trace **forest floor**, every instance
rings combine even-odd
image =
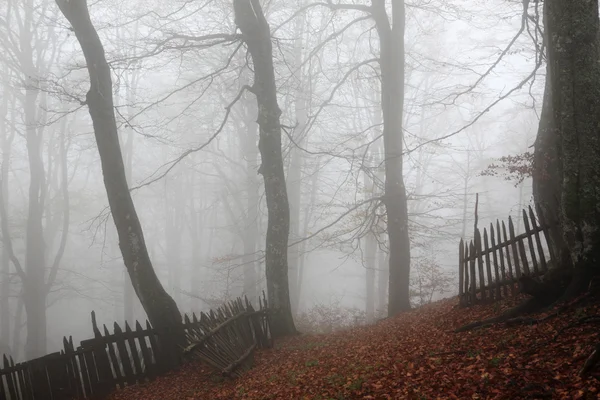
[[[369,326],[325,335],[304,335],[278,340],[274,348],[256,352],[254,369],[236,380],[224,379],[199,362],[186,365],[180,370],[148,383],[125,388],[114,393],[110,400],[135,399],[153,400],[242,399],[536,399],[600,399],[600,371],[585,379],[579,378],[578,372],[599,338],[599,318],[588,318],[600,314],[599,305],[583,306],[542,323],[509,327],[500,325],[462,333],[453,333],[454,328],[476,320],[496,315],[522,299],[516,298],[495,304],[459,310],[457,298],[434,303]]]

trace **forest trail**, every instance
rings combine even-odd
[[[440,301],[380,322],[374,325],[326,335],[305,335],[279,340],[273,349],[256,352],[254,369],[238,380],[224,380],[201,364],[188,364],[179,371],[162,377],[150,383],[130,387],[114,393],[110,400],[133,399],[155,400],[242,399],[499,399],[598,399],[600,391],[600,374],[582,380],[577,373],[598,339],[598,323],[573,325],[584,317],[600,314],[598,305],[579,308],[541,324],[509,327],[503,325],[461,333],[452,333],[455,328],[478,319],[492,316],[517,303],[521,299],[510,299],[501,303],[464,309],[456,307],[458,300],[454,298]]]

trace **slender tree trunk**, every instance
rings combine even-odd
[[[139,70],[135,69],[127,74],[129,83],[126,88],[126,96],[129,124],[131,124],[135,114],[133,104],[136,99],[137,89],[138,83],[140,76]],[[124,319],[133,323],[135,319],[134,306],[134,290],[130,281],[125,278],[125,270],[123,280],[124,292],[123,296],[124,304]],[[127,134],[127,140],[125,146],[125,172],[128,185],[131,185],[133,169],[134,141],[134,135],[133,128],[128,125]],[[134,49],[134,57],[135,55],[135,47]]]
[[[30,174],[28,215],[26,230],[26,247],[25,262],[27,279],[23,283],[24,304],[27,315],[27,329],[26,356],[29,360],[46,354],[46,305],[45,274],[46,270],[44,230],[43,223],[45,188],[45,175],[42,157],[42,136],[38,129],[36,115],[38,93],[37,82],[29,81],[25,94],[25,112],[26,140]]]
[[[71,25],[84,53],[90,78],[91,86],[86,98],[93,125],[101,161],[104,180],[110,208],[119,235],[119,244],[127,270],[136,293],[153,326],[158,329],[170,329],[174,336],[174,341],[166,341],[162,344],[170,347],[171,359],[164,362],[177,363],[181,345],[184,341],[183,325],[180,313],[175,302],[163,288],[153,268],[144,239],[142,228],[135,209],[127,183],[118,136],[113,106],[112,84],[110,71],[100,39],[90,19],[86,1],[57,0],[58,6]]]
[[[2,153],[2,160],[0,166],[0,187],[1,193],[4,203],[8,208],[9,202],[8,178],[10,166],[12,143],[12,139],[14,136],[14,130],[12,127],[8,128],[8,106],[10,93],[7,82],[3,82],[2,89],[4,94],[0,106],[0,137]],[[3,245],[1,259],[0,282],[0,342],[10,345],[10,309],[9,305],[10,293],[10,255],[7,247]],[[4,80],[8,75],[3,75]],[[7,133],[10,129],[12,134]],[[6,74],[6,71],[1,71]]]
[[[244,254],[242,261],[244,265],[243,269],[244,281],[244,293],[252,302],[256,304],[258,293],[257,287],[256,254],[256,250],[258,238],[258,217],[260,197],[259,191],[260,187],[256,172],[258,168],[258,150],[256,145],[258,132],[258,125],[250,116],[250,111],[256,109],[249,104],[244,99],[244,104],[246,112],[246,117],[244,123],[245,132],[242,134],[243,140],[244,157],[246,161],[246,188],[247,200],[243,234],[243,250]]]
[[[377,286],[378,290],[377,293],[378,297],[377,302],[377,309],[381,314],[387,307],[388,292],[389,282],[389,257],[388,253],[381,249],[378,252],[378,282]]]
[[[372,323],[374,319],[375,309],[375,279],[377,248],[377,240],[373,233],[369,233],[366,237],[365,241],[366,241],[365,257],[366,261],[366,301],[365,305],[366,309],[366,323]]]
[[[15,317],[14,322],[12,340],[12,354],[15,359],[18,360],[21,358],[22,346],[21,336],[23,321],[23,313],[24,309],[23,296],[21,292],[21,296],[18,297],[15,313]]]
[[[236,22],[242,33],[252,58],[254,69],[254,83],[251,91],[256,95],[258,108],[259,142],[262,164],[259,170],[264,179],[268,216],[265,263],[269,305],[274,311],[272,328],[274,336],[279,336],[296,333],[291,310],[288,276],[288,262],[287,258],[290,214],[283,166],[280,119],[281,111],[278,106],[273,61],[270,29],[258,0],[234,0],[233,4]]]
[[[196,296],[200,296],[200,278],[202,239],[202,220],[203,214],[202,210],[197,210],[195,202],[195,189],[194,191],[195,176],[194,169],[192,169],[191,176],[191,181],[189,186],[190,194],[189,198],[190,204],[190,228],[191,250],[191,266],[190,293],[193,295],[191,299],[190,308],[192,310],[197,310],[200,305],[199,300]],[[202,202],[199,207],[202,208]]]
[[[302,60],[304,37],[305,16],[303,14],[296,19],[294,36],[296,37],[294,45],[294,66],[299,69],[299,81],[297,85],[298,89],[294,99],[296,123],[290,157],[290,163],[287,178],[287,187],[290,206],[290,242],[294,242],[300,239],[300,210],[302,198],[302,169],[304,165],[304,155],[302,149],[306,147],[307,137],[306,127],[308,119],[308,109],[307,88],[310,87],[309,77],[302,67]],[[300,281],[299,283],[300,267],[300,245],[293,245],[288,248],[289,271],[292,311],[295,316],[298,308]],[[303,0],[297,7],[303,7]]]
[[[303,227],[302,231],[303,237],[307,237],[309,230],[309,225],[316,206],[317,198],[317,193],[319,186],[319,179],[321,167],[320,159],[317,159],[314,171],[312,175],[309,203],[305,209],[303,220]],[[306,248],[308,241],[305,240],[300,244],[300,248],[299,252],[300,260],[298,268],[297,285],[295,293],[295,302],[299,310],[301,305],[303,281],[305,266],[307,263],[310,255],[306,252]]]
[[[403,175],[403,127],[404,91],[404,58],[405,5],[403,0],[392,0],[392,23],[386,13],[385,0],[372,0],[372,10],[380,40],[381,90],[384,128],[383,132],[385,155],[385,169],[386,175],[384,200],[387,213],[387,225],[390,247],[388,315],[392,316],[410,309],[409,279],[410,275],[410,246],[408,226],[407,198]]]
[[[181,276],[181,250],[180,246],[182,241],[183,225],[182,211],[183,206],[181,203],[183,196],[181,183],[179,176],[172,179],[165,178],[165,191],[164,195],[165,205],[165,215],[166,219],[165,228],[166,257],[168,272],[168,286],[176,303],[180,304]]]

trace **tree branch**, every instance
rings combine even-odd
[[[154,175],[163,167],[170,164],[166,171],[162,173],[158,176],[130,189],[130,192],[152,184],[163,178],[177,165],[184,159],[191,154],[200,151],[209,145],[222,131],[228,120],[232,108],[240,99],[246,90],[253,93],[253,89],[248,85],[244,85],[231,103],[230,103],[225,107],[226,111],[225,115],[219,127],[207,141],[200,146],[187,150],[175,159],[164,164],[155,171],[151,176]]]

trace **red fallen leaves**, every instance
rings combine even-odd
[[[582,312],[592,315],[599,313],[597,308],[582,309],[533,326],[495,327],[456,334],[451,331],[460,325],[493,315],[520,299],[514,299],[500,304],[461,309],[455,308],[456,298],[439,302],[381,322],[376,325],[328,335],[305,335],[279,340],[274,349],[256,352],[254,369],[238,380],[222,380],[207,367],[200,364],[187,365],[179,371],[143,385],[137,385],[115,392],[111,399],[175,400],[224,399],[539,399],[599,399],[600,382],[593,378],[584,380],[576,376],[585,358],[597,340],[598,325],[582,325],[567,330],[552,341],[558,331],[581,317]]]

